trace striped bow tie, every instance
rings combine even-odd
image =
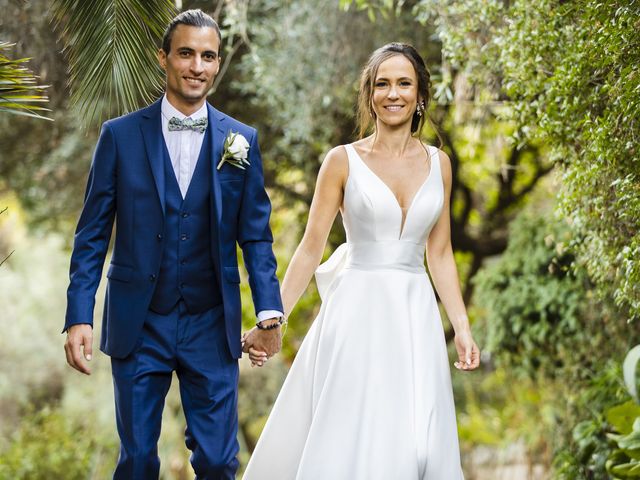
[[[207,127],[208,123],[208,118],[204,117],[194,120],[187,118],[181,120],[176,117],[172,117],[169,121],[168,128],[169,131],[174,131],[191,130],[196,131],[200,133],[204,133]]]

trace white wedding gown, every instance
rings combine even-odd
[[[424,266],[426,240],[441,211],[443,203],[443,185],[437,147],[428,147],[431,159],[430,174],[413,198],[402,227],[403,214],[394,194],[362,160],[351,145],[347,145],[349,172],[344,194],[343,217],[347,240],[315,273],[323,304],[294,361],[244,475],[244,480],[462,480],[454,404],[446,345],[436,298]]]

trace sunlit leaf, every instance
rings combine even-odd
[[[640,345],[637,345],[628,352],[623,364],[623,372],[625,384],[631,395],[638,401],[638,395],[636,382],[637,376],[636,372],[638,363],[640,360]]]
[[[43,106],[33,105],[35,103],[48,103],[48,97],[44,94],[48,86],[38,85],[37,78],[24,64],[29,58],[11,59],[5,54],[14,44],[6,42],[0,42],[0,112],[28,116],[41,119],[52,120],[39,112],[50,111]]]

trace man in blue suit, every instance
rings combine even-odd
[[[256,131],[213,108],[205,101],[220,66],[220,30],[213,19],[197,9],[180,13],[168,26],[157,58],[166,73],[166,94],[149,107],[104,123],[91,166],[82,214],[79,220],[71,260],[65,328],[67,335],[65,350],[69,365],[86,374],[91,374],[85,361],[92,358],[92,323],[95,297],[115,218],[116,236],[110,265],[100,347],[111,358],[118,432],[122,443],[114,478],[131,480],[158,479],[160,462],[157,453],[163,406],[174,370],[177,374],[186,422],[186,440],[197,479],[233,479],[238,466],[237,419],[238,359],[242,354],[240,293],[236,243],[241,247],[260,327],[251,333],[251,345],[272,355],[280,349],[282,312],[269,220],[271,208],[265,189]]]

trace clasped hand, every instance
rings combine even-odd
[[[282,336],[280,327],[268,330],[263,330],[256,327],[244,333],[242,337],[243,352],[249,354],[252,366],[263,366],[267,360],[280,351],[282,343]]]

